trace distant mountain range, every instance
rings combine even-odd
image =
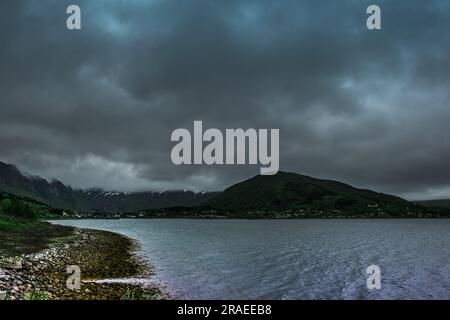
[[[0,190],[20,196],[30,198],[55,207],[74,211],[108,213],[141,211],[148,217],[174,217],[187,216],[191,217],[212,216],[242,217],[251,218],[278,217],[423,217],[449,216],[450,209],[431,208],[394,196],[358,188],[336,181],[320,179],[294,173],[279,172],[275,175],[267,176],[258,175],[254,177],[233,185],[221,192],[163,191],[125,193],[106,191],[100,189],[76,190],[56,180],[50,182],[40,177],[25,175],[14,166],[0,162]]]
[[[21,196],[28,197],[47,204],[57,208],[63,208],[78,211],[87,211],[92,212],[96,211],[107,212],[124,212],[135,211],[144,209],[161,208],[172,206],[195,206],[209,199],[217,193],[211,192],[173,191],[137,192],[129,193],[105,191],[101,189],[94,189],[86,190],[74,189],[57,180],[49,181],[37,176],[31,176],[24,174],[13,165],[0,162],[0,190]]]

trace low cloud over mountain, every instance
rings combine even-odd
[[[170,160],[170,133],[178,127],[191,128],[194,120],[202,120],[205,126],[220,128],[280,128],[280,169],[345,181],[355,185],[416,199],[449,197],[450,193],[449,103],[450,68],[449,3],[444,1],[377,1],[382,10],[382,31],[368,31],[365,25],[366,9],[371,1],[238,1],[77,1],[82,10],[82,31],[71,31],[65,29],[67,3],[55,0],[19,0],[0,3],[0,140],[1,160],[16,164],[22,169],[47,177],[53,177],[77,187],[100,187],[110,190],[129,191],[155,189],[217,190],[257,173],[259,166],[174,166]]]

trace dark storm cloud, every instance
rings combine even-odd
[[[366,8],[373,1],[125,1],[5,1],[0,4],[0,133],[1,160],[11,162],[28,171],[48,177],[55,177],[79,187],[98,186],[116,190],[180,188],[218,189],[259,172],[259,167],[225,167],[175,166],[170,163],[171,131],[180,127],[191,128],[193,120],[203,120],[205,127],[230,128],[281,128],[281,169],[341,180],[360,186],[417,198],[450,197],[449,144],[450,128],[447,124],[450,114],[449,98],[450,40],[448,36],[450,5],[443,1],[376,1],[382,8],[382,31],[369,31],[365,28]],[[68,31],[65,27],[65,8],[74,2],[82,7],[82,31]]]

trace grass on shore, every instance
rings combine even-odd
[[[53,242],[55,238],[60,238],[65,239],[73,234],[73,230],[70,228],[54,225],[37,220],[32,219],[32,220],[19,217],[0,215],[0,256],[10,256],[31,253],[48,247]]]
[[[48,247],[52,239],[69,237],[74,233],[72,228],[53,225],[39,220],[40,219],[49,219],[60,215],[64,212],[60,209],[53,208],[47,205],[28,198],[21,197],[0,191],[0,256],[7,256],[31,253]]]

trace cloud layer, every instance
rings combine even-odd
[[[225,1],[117,0],[75,1],[82,8],[82,31],[69,31],[65,28],[66,8],[70,3],[55,0],[23,1],[2,1],[0,5],[0,160],[17,164],[21,169],[47,177],[57,178],[76,187],[101,187],[112,190],[170,189],[219,190],[230,184],[259,173],[259,166],[175,166],[170,163],[170,133],[178,127],[191,128],[194,120],[202,120],[205,126],[221,128],[280,128],[280,169],[340,180],[356,185],[417,199],[450,197],[449,99],[450,71],[450,18],[450,3],[443,1],[377,1],[382,10],[382,31],[370,31],[365,28],[366,7],[374,1],[297,1],[229,0]]]

